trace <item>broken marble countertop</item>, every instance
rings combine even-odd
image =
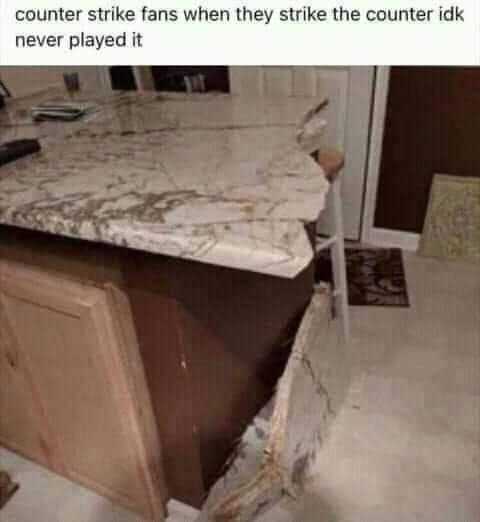
[[[324,124],[316,110],[323,101],[310,98],[254,98],[225,95],[207,95],[116,93],[87,98],[97,102],[97,109],[84,120],[68,124],[50,123],[30,126],[42,142],[42,153],[2,167],[0,171],[0,223],[76,238],[289,278],[293,277],[309,264],[314,255],[304,224],[316,221],[324,207],[328,184],[321,169],[309,155]],[[12,112],[0,122],[0,141],[13,134],[19,138],[29,125],[22,111],[22,123]]]

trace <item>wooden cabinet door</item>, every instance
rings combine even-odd
[[[55,456],[49,464],[56,471],[156,520],[163,520],[162,503],[159,496],[161,485],[160,474],[156,466],[160,464],[159,445],[148,419],[152,418],[144,379],[126,301],[112,298],[114,294],[99,288],[75,283],[53,275],[14,264],[0,263],[0,302],[2,313],[2,330],[9,332],[19,358],[25,365],[25,379],[31,381],[32,405],[40,412],[42,436]],[[27,437],[27,420],[21,425],[13,414],[1,428],[4,436],[14,441],[22,440],[24,454],[44,463],[38,447],[38,437]],[[16,395],[28,403],[24,390],[17,383],[6,400],[16,402]],[[18,431],[8,423],[17,423]]]
[[[28,375],[25,359],[19,351],[4,316],[4,310],[0,307],[0,444],[20,453],[46,466],[53,467],[52,455],[41,429],[43,423],[41,419],[41,408],[40,404],[34,405],[35,394],[32,388],[32,382]]]

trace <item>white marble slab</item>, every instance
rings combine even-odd
[[[321,131],[322,122],[312,125],[313,113],[305,121],[304,116],[316,103],[310,98],[248,99],[226,95],[163,95],[134,93],[98,98],[99,110],[88,116],[86,121],[69,124],[45,124],[32,126],[42,139],[43,150],[40,154],[0,168],[0,223],[72,237],[284,277],[294,277],[311,261],[313,254],[304,226],[306,222],[315,221],[324,207],[328,184],[320,168],[297,142],[305,125],[309,126],[308,144],[312,146],[312,128]],[[12,112],[8,120],[0,117],[0,140],[10,135],[22,136],[22,126],[29,127],[23,111]]]

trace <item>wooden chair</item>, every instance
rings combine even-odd
[[[348,342],[350,335],[350,327],[348,297],[348,292],[345,255],[341,191],[341,172],[344,165],[344,155],[338,151],[332,150],[322,150],[315,153],[314,157],[325,173],[327,179],[331,185],[331,189],[329,194],[333,228],[332,235],[326,239],[322,239],[317,236],[315,251],[317,254],[324,249],[329,248],[331,253],[334,289],[333,296],[335,309],[335,313],[339,316],[342,322],[342,326],[345,342]]]

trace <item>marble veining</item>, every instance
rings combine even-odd
[[[0,118],[0,140],[13,134],[20,138],[27,127],[42,139],[43,151],[39,154],[2,167],[0,171],[0,223],[209,263],[284,277],[293,277],[311,261],[313,253],[303,224],[316,220],[324,205],[328,184],[320,168],[309,156],[301,139],[309,125],[308,147],[312,147],[312,128],[321,133],[322,122],[312,125],[316,111],[307,112],[318,102],[307,98],[253,99],[223,95],[175,95],[122,93],[97,98],[98,108],[83,121],[69,124],[49,123],[31,126],[23,114]]]

